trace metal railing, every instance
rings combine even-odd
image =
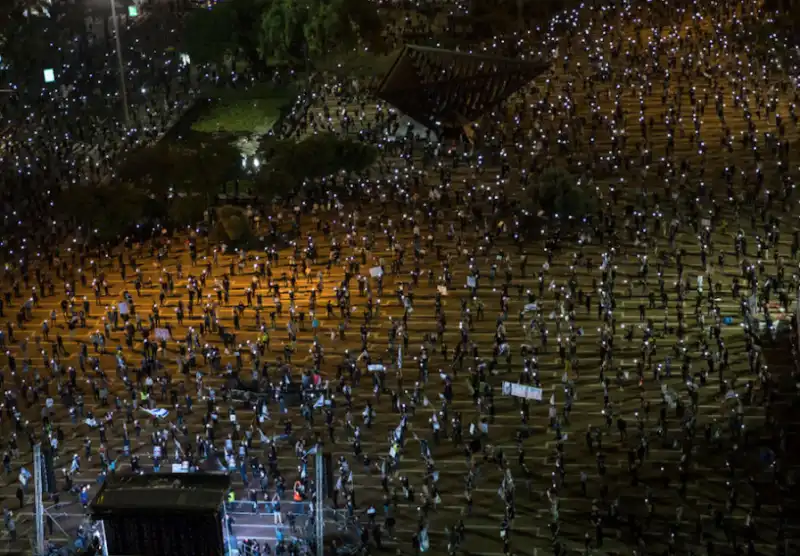
[[[273,502],[266,502],[262,501],[254,502],[243,500],[239,500],[225,503],[225,509],[228,514],[237,515],[258,513],[256,514],[271,514],[275,512]],[[299,516],[308,514],[310,506],[309,502],[298,502],[281,500],[280,504],[282,512],[291,512]]]

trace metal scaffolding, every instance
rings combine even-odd
[[[324,478],[324,462],[321,445],[317,445],[316,449],[315,480],[315,485],[316,497],[314,507],[315,532],[316,550],[316,556],[324,556],[324,514],[323,510],[325,497]]]
[[[35,544],[34,549],[37,556],[45,554],[44,509],[42,495],[43,491],[43,487],[42,483],[43,479],[44,463],[41,452],[41,443],[36,443],[33,448],[34,456],[33,462],[34,468],[35,497],[34,501],[35,515]]]

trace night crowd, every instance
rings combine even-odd
[[[525,36],[485,45],[484,52],[549,57],[553,67],[465,137],[438,140],[369,95],[362,84],[319,75],[310,80],[278,132],[299,137],[325,128],[380,145],[382,156],[368,178],[338,177],[312,195],[298,194],[280,206],[250,209],[251,221],[267,246],[260,253],[211,244],[200,234],[158,228],[148,240],[96,247],[62,242],[73,235],[48,204],[52,189],[107,179],[119,153],[164,131],[192,100],[190,71],[174,57],[132,53],[131,89],[136,125],[75,117],[96,74],[116,76],[113,56],[97,56],[79,46],[69,52],[74,88],[64,98],[42,97],[25,125],[23,96],[4,107],[4,117],[19,124],[4,143],[4,255],[0,347],[5,351],[2,464],[18,500],[5,502],[5,528],[16,540],[17,512],[31,496],[30,447],[40,440],[59,456],[59,494],[48,503],[86,505],[109,473],[229,469],[237,485],[230,495],[228,527],[244,554],[303,554],[315,504],[314,452],[335,453],[331,505],[356,534],[359,551],[475,553],[479,525],[488,521],[503,554],[532,554],[531,528],[554,555],[612,549],[627,554],[791,554],[787,493],[793,481],[791,435],[780,413],[794,398],[780,389],[798,375],[795,313],[800,237],[792,216],[796,198],[797,80],[791,52],[776,34],[754,39],[749,32],[765,18],[759,3],[670,5],[634,2],[570,9]],[[529,202],[538,178],[556,168],[571,175],[596,207],[574,219],[529,213]],[[529,387],[540,399],[503,396],[503,380]],[[249,514],[264,514],[270,535],[254,534],[243,524]],[[411,15],[391,30],[393,40],[425,27]],[[787,353],[783,366],[768,364],[767,352]],[[719,496],[701,496],[719,485]]]

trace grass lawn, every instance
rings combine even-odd
[[[257,98],[254,91],[245,91],[239,99],[236,95],[224,95],[202,116],[192,126],[192,130],[199,132],[210,133],[221,132],[239,134],[262,133],[268,132],[279,117],[281,108],[287,104],[291,99],[289,92],[272,89],[268,91],[261,91]]]

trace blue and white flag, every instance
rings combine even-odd
[[[318,448],[316,444],[315,446],[314,446],[305,452],[306,457],[307,456],[309,455],[313,455],[317,454]]]
[[[150,409],[142,408],[145,412],[156,418],[161,419],[166,418],[168,414],[168,410],[162,408]]]
[[[325,399],[321,394],[314,404],[314,409],[320,408],[324,406],[325,404]]]
[[[430,544],[427,529],[422,529],[419,533],[419,538],[418,538],[420,550],[421,552],[425,552],[430,549]]]

